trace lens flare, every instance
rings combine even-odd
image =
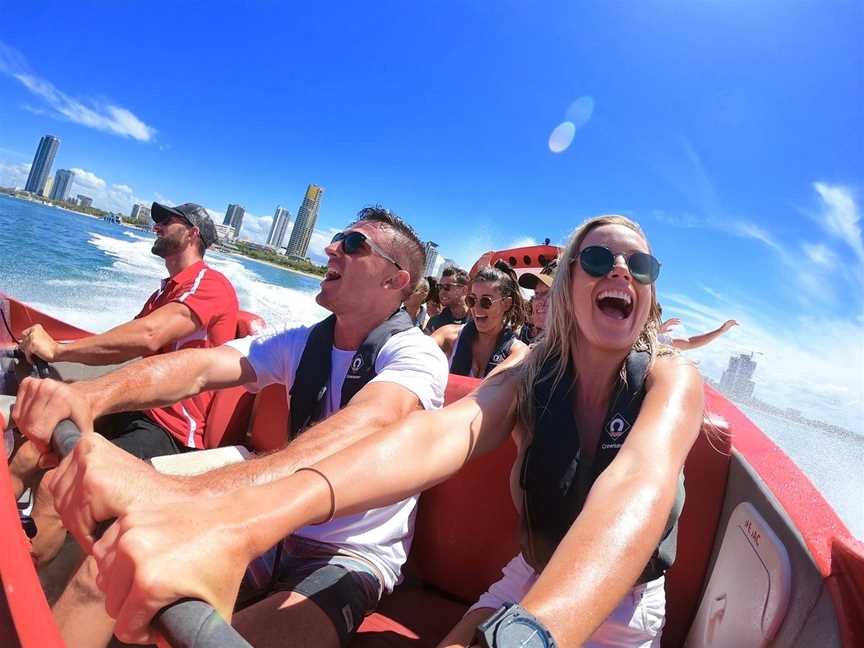
[[[550,151],[554,153],[562,153],[569,147],[573,140],[576,130],[576,126],[571,121],[565,121],[555,127],[549,137],[548,144]]]
[[[590,96],[582,96],[575,100],[568,108],[566,114],[566,119],[574,124],[576,130],[584,126],[592,117],[594,109],[594,99]]]

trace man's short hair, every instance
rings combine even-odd
[[[442,271],[442,279],[445,277],[452,277],[455,283],[462,285],[467,285],[469,282],[469,275],[465,270],[454,265],[448,265]]]
[[[362,209],[358,212],[355,223],[366,222],[374,222],[383,224],[393,232],[394,238],[388,252],[400,261],[400,265],[409,272],[410,282],[403,292],[403,299],[414,291],[422,276],[426,261],[425,249],[414,229],[393,212],[380,205],[373,205]]]

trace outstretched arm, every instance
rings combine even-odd
[[[117,615],[117,634],[125,640],[149,638],[147,626],[152,615],[164,605],[186,595],[206,600],[228,615],[244,565],[285,536],[310,523],[327,520],[331,513],[331,488],[335,498],[334,514],[340,516],[394,503],[455,474],[470,458],[495,448],[506,439],[513,426],[514,376],[503,374],[483,383],[474,393],[440,411],[415,412],[397,424],[367,437],[314,465],[327,479],[312,471],[300,471],[284,479],[202,500],[193,508],[136,509],[121,517],[93,550],[105,579],[102,583],[109,611]]]
[[[702,382],[697,369],[679,357],[657,360],[649,377],[646,396],[636,423],[615,459],[593,485],[584,507],[537,581],[521,603],[547,625],[559,646],[581,645],[611,613],[637,580],[660,540],[675,498],[679,473],[700,429],[703,412]]]
[[[686,339],[673,339],[672,346],[680,350],[692,350],[706,345],[738,324],[736,320],[727,320],[723,325],[712,331],[700,335],[696,335]]]
[[[120,325],[104,333],[86,337],[69,343],[58,343],[38,324],[24,330],[20,347],[29,361],[35,356],[48,362],[61,361],[76,362],[91,365],[103,365],[119,363],[135,358],[152,354],[171,342],[193,334],[201,325],[188,306],[178,302],[172,302],[157,309],[148,315]]]
[[[25,379],[19,388],[12,415],[20,430],[41,448],[46,450],[54,428],[62,420],[70,417],[83,432],[92,431],[94,419],[108,413],[155,408],[175,403],[204,391],[255,382],[255,371],[238,350],[225,346],[208,349],[192,349],[151,357],[126,366],[95,379],[68,384],[50,380]]]

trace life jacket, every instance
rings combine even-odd
[[[289,438],[293,439],[304,430],[323,417],[325,399],[331,374],[331,356],[335,332],[336,316],[332,315],[314,326],[310,333],[300,360],[290,392]],[[353,396],[376,376],[375,363],[382,346],[395,334],[413,328],[413,321],[406,311],[400,309],[370,332],[353,357],[341,390],[340,408],[346,406]]]
[[[470,376],[472,367],[472,353],[473,343],[478,333],[474,319],[464,325],[457,339],[456,345],[450,367],[450,372],[457,375]],[[509,327],[505,327],[500,333],[494,349],[485,368],[484,372],[480,378],[484,377],[509,356],[511,347],[516,338],[513,332]]]
[[[538,573],[543,569],[581,511],[593,484],[599,475],[612,463],[638,416],[645,393],[644,383],[650,359],[649,352],[633,350],[626,359],[626,382],[619,380],[599,438],[593,465],[581,460],[580,436],[572,412],[572,392],[575,382],[571,363],[558,384],[553,385],[556,358],[551,358],[543,366],[533,390],[534,425],[533,435],[522,465],[520,483],[523,490],[522,541],[524,557]],[[683,470],[679,477],[676,498],[661,540],[639,579],[639,584],[660,577],[674,561],[677,542],[677,521],[684,504]]]

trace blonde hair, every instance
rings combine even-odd
[[[595,229],[608,225],[621,225],[634,231],[647,243],[647,238],[639,225],[626,217],[618,215],[603,215],[586,220],[575,229],[560,256],[560,262],[549,295],[549,302],[544,335],[523,363],[517,391],[516,416],[527,431],[533,427],[533,388],[544,366],[551,358],[555,358],[553,369],[553,385],[557,385],[567,369],[575,339],[574,333],[576,325],[571,295],[571,274],[570,263],[577,258],[581,245],[588,234]],[[676,352],[658,346],[657,337],[660,321],[660,313],[656,295],[656,286],[652,283],[650,287],[651,303],[648,318],[639,336],[632,346],[633,350],[648,351],[650,355],[649,371],[657,355],[670,355]],[[626,380],[625,363],[621,362],[621,377]],[[578,373],[578,367],[574,367],[574,374]]]

